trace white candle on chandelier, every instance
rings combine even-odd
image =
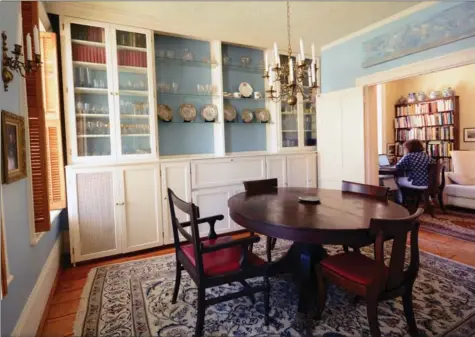
[[[291,58],[289,58],[289,83],[292,83],[294,80],[294,74],[293,63],[293,59]]]
[[[305,57],[303,40],[304,39],[300,38],[300,53],[302,58],[302,62],[304,58]]]
[[[312,57],[312,61],[315,62],[316,62],[315,53],[315,47],[313,43],[312,43],[311,47]]]
[[[301,62],[301,58],[300,54],[298,54],[296,60],[297,60],[297,64],[300,64]]]
[[[312,85],[312,72],[310,66],[308,69],[308,86],[311,87]]]
[[[27,51],[27,60],[32,60],[32,45],[31,36],[29,33],[26,35]]]
[[[280,60],[278,50],[277,44],[275,41],[274,46],[274,54],[275,62],[276,66],[279,66],[280,64]]]
[[[35,54],[38,55],[40,54],[39,34],[39,32],[37,26],[35,25],[33,29],[34,47]]]
[[[315,72],[315,76],[316,76],[316,72],[320,69],[320,57],[316,59],[316,70],[313,72]],[[316,84],[319,85],[318,77],[316,77]]]
[[[273,72],[274,71],[270,70],[267,72],[268,80],[268,85],[270,89],[272,86],[273,80],[272,76],[273,78],[272,74],[273,76]]]

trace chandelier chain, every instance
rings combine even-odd
[[[288,52],[289,60],[292,55],[291,40],[291,25],[290,18],[291,20],[290,13],[290,0],[287,0],[287,24],[288,42]]]

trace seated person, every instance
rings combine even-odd
[[[407,153],[400,159],[396,165],[397,170],[406,170],[406,176],[398,178],[397,182],[400,187],[405,187],[415,189],[426,189],[428,186],[428,165],[431,161],[430,157],[425,153],[423,145],[421,141],[415,139],[404,142],[404,146]],[[402,194],[399,192],[399,201],[402,201]]]

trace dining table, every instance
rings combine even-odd
[[[277,239],[287,240],[292,242],[288,251],[280,258],[270,263],[269,272],[271,276],[283,273],[291,273],[299,285],[298,312],[303,315],[307,314],[312,303],[316,298],[317,285],[315,278],[315,265],[328,254],[323,245],[334,245],[354,247],[369,245],[374,242],[374,238],[370,232],[370,222],[372,218],[383,219],[394,219],[407,217],[409,213],[404,207],[391,201],[360,194],[335,190],[315,188],[287,188],[277,188],[271,192],[262,194],[245,192],[234,195],[228,201],[229,213],[232,220],[247,230]],[[302,202],[298,197],[320,199],[317,203]]]

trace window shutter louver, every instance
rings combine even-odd
[[[49,205],[51,210],[66,208],[66,201],[63,154],[59,97],[58,74],[57,49],[56,34],[48,32],[41,32],[40,36],[41,44],[41,51],[43,58],[43,82],[45,114],[46,122],[47,144],[48,193],[49,195]]]
[[[31,169],[33,192],[34,221],[36,232],[48,231],[50,227],[47,172],[46,157],[46,143],[45,120],[43,103],[41,71],[26,73],[26,86],[28,113],[30,148]],[[26,34],[30,33],[33,37],[33,26],[39,27],[38,8],[38,3],[31,1],[21,1],[24,44],[26,47]]]

